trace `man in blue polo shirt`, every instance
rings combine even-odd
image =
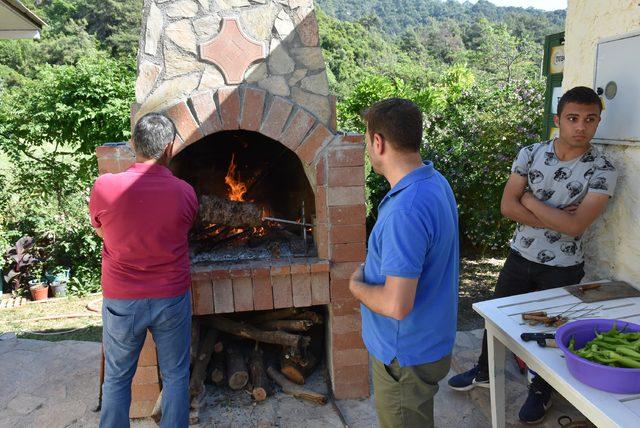
[[[448,374],[456,329],[459,264],[458,224],[456,202],[449,183],[429,162],[423,163],[419,151],[422,139],[422,115],[416,104],[404,99],[389,99],[377,103],[362,114],[367,126],[366,136],[367,148],[373,169],[389,181],[391,189],[379,205],[378,218],[369,239],[366,263],[351,276],[350,291],[362,304],[362,322],[363,340],[373,358],[373,377],[376,408],[381,427],[433,427],[433,399],[438,389],[438,382]]]

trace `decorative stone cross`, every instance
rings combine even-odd
[[[218,35],[211,40],[200,45],[200,55],[201,59],[215,64],[221,71],[225,78],[227,84],[238,84],[242,82],[245,73],[250,64],[266,57],[266,44],[254,40],[243,31],[237,18],[223,18],[222,27]]]

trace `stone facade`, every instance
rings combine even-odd
[[[145,0],[142,33],[138,58],[138,79],[136,85],[136,101],[140,106],[137,117],[148,112],[163,110],[201,90],[215,90],[224,86],[250,83],[276,96],[294,96],[296,102],[335,132],[335,110],[329,92],[328,82],[318,36],[318,28],[312,0]]]
[[[640,187],[636,186],[635,173],[640,167],[640,150],[635,143],[623,142],[619,145],[598,145],[615,164],[619,172],[619,178],[615,196],[610,202],[604,214],[589,228],[583,240],[585,247],[585,268],[588,279],[604,279],[608,278],[625,280],[639,287],[640,267],[636,260],[636,256],[640,251],[640,230],[637,225],[636,213],[640,210]],[[579,85],[594,87],[594,65],[596,61],[596,48],[599,40],[640,30],[640,6],[637,1],[625,0],[612,0],[604,2],[597,0],[569,0],[568,4],[565,35],[565,49],[566,61],[564,71],[563,87],[564,91]]]

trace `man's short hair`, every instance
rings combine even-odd
[[[133,131],[133,139],[136,153],[148,159],[159,159],[163,154],[167,146],[174,140],[176,133],[176,129],[174,123],[167,117],[158,113],[148,113],[138,120]]]
[[[563,94],[558,103],[557,110],[557,115],[560,116],[567,103],[574,103],[586,105],[598,105],[600,113],[602,110],[602,102],[600,98],[594,90],[590,88],[582,86],[578,86],[569,90]]]
[[[362,117],[368,127],[368,131],[372,140],[375,133],[380,134],[384,139],[390,143],[395,150],[402,152],[418,152],[421,146],[423,130],[422,114],[418,106],[409,100],[398,98],[390,98],[376,103],[362,113]]]

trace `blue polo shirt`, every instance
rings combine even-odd
[[[375,313],[361,304],[363,341],[371,354],[388,366],[396,357],[401,367],[434,362],[450,354],[453,348],[456,330],[458,293],[459,259],[458,218],[456,201],[449,183],[434,167],[430,161],[406,175],[385,196],[379,206],[378,218],[369,239],[364,272],[365,282],[369,284],[384,284],[387,276],[418,278],[414,309],[401,321]]]

